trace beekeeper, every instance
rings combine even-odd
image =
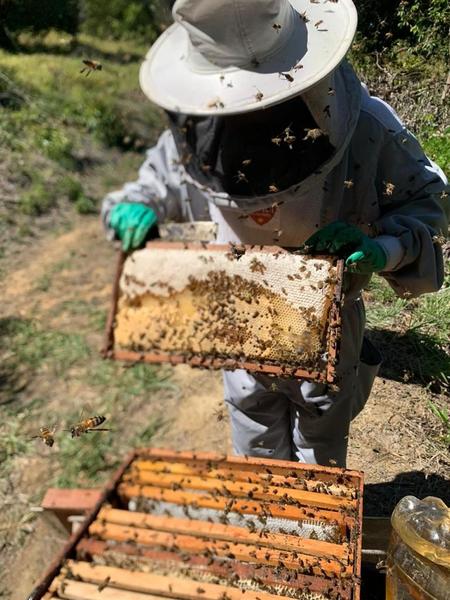
[[[358,14],[351,0],[330,0],[319,3],[301,0],[178,0],[173,7],[174,24],[162,34],[147,54],[139,75],[144,94],[167,111],[170,126],[149,152],[136,181],[105,197],[101,216],[111,238],[121,238],[124,250],[141,247],[155,223],[214,220],[218,227],[217,242],[238,242],[298,248],[306,244],[311,252],[341,254],[348,268],[340,361],[338,367],[339,389],[330,389],[327,385],[289,379],[274,380],[240,370],[224,373],[225,398],[230,412],[235,453],[313,463],[345,465],[349,424],[365,404],[380,362],[378,352],[363,338],[365,318],[361,291],[374,272],[379,272],[402,298],[439,290],[443,280],[443,260],[437,236],[447,233],[445,178],[439,167],[426,157],[414,136],[407,130],[391,107],[369,94],[344,58],[355,34]]]

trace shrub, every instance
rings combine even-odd
[[[45,32],[52,28],[58,29],[74,35],[78,28],[78,0],[0,0],[0,46],[13,49],[15,45],[14,36],[15,32],[29,31],[36,33]]]
[[[405,41],[419,54],[429,55],[433,52],[438,52],[444,55],[448,50],[448,37],[450,17],[450,6],[447,0],[355,0],[358,11],[359,21],[358,29],[363,45],[369,50],[380,50],[390,47],[400,39]]]
[[[448,39],[450,23],[450,5],[448,0],[416,0],[409,2],[402,0],[399,5],[397,12],[398,21],[401,28],[408,36],[411,43],[423,54],[429,55],[433,52],[447,52],[448,48]]]
[[[28,190],[23,193],[19,200],[19,204],[21,212],[30,216],[37,216],[43,214],[55,205],[56,201],[55,197],[47,187],[41,182],[36,182]]]
[[[85,32],[101,37],[116,39],[125,38],[152,43],[161,29],[162,21],[162,0],[81,0],[81,9],[82,27]]]

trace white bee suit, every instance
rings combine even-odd
[[[149,150],[136,182],[126,184],[122,190],[109,194],[103,201],[102,217],[109,234],[109,213],[117,202],[141,202],[156,210],[159,222],[174,221],[214,220],[218,226],[218,242],[236,241],[247,243],[298,247],[317,230],[338,219],[353,224],[380,243],[388,256],[383,275],[398,295],[417,295],[438,290],[443,283],[443,263],[441,251],[434,237],[447,232],[448,201],[445,195],[446,179],[439,167],[426,157],[416,139],[404,126],[391,108],[378,98],[371,97],[349,66],[343,63],[330,78],[301,95],[319,127],[327,133],[335,151],[326,163],[304,180],[284,191],[251,198],[232,197],[196,183],[181,164],[172,134],[165,130],[154,149]],[[340,361],[338,367],[339,391],[332,392],[326,385],[290,380],[276,380],[239,371],[224,373],[225,398],[230,409],[234,448],[237,453],[297,460],[312,463],[345,465],[349,423],[365,404],[379,363],[375,350],[363,343],[364,309],[359,293],[371,277],[363,275],[349,275],[343,313],[343,327]]]

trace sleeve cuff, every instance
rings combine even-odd
[[[403,259],[405,251],[401,242],[397,237],[386,235],[382,235],[374,238],[374,239],[383,249],[386,255],[387,260],[383,272],[396,270]]]

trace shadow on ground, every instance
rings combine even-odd
[[[379,375],[387,379],[391,379],[403,383],[415,383],[430,387],[431,392],[442,393],[449,390],[450,366],[450,354],[436,343],[435,339],[412,329],[403,333],[384,329],[372,328],[365,332],[367,336],[382,354],[383,360]]]
[[[408,472],[400,473],[391,481],[370,484],[366,484],[364,490],[364,514],[367,516],[390,516],[396,505],[404,496],[412,495],[421,499],[428,496],[433,496],[441,498],[450,507],[450,487],[448,479],[436,474],[426,474],[420,471],[412,471]]]

